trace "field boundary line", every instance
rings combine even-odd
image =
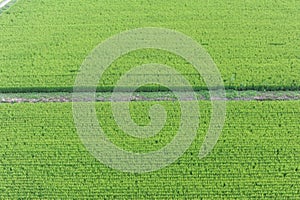
[[[1,1],[0,4],[0,9],[4,7],[13,0],[3,0],[5,1]]]
[[[196,96],[197,100],[215,100],[238,101],[295,101],[300,100],[300,91],[269,91],[265,92],[253,91],[244,91],[226,90],[226,98],[222,99],[210,99],[208,91],[196,92]],[[66,92],[58,92],[56,93],[4,93],[0,94],[0,103],[55,103],[70,102],[75,101],[88,102],[92,100],[84,98],[84,92],[82,98],[76,99],[72,99],[72,93]],[[125,97],[121,99],[111,99],[111,92],[97,92],[95,100],[98,102],[109,102],[113,100],[121,102],[136,101],[175,101],[178,99],[170,92],[137,92],[133,95],[127,97],[125,94]],[[187,96],[181,100],[185,101],[189,101],[192,99]]]
[[[3,1],[0,0],[0,15],[11,8],[13,6],[19,1],[17,0],[3,0],[5,1],[1,0]]]

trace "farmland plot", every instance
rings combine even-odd
[[[249,2],[239,1],[224,2],[220,1],[208,1],[204,0],[191,2],[177,1],[166,2],[162,1],[109,1],[105,0],[80,3],[74,0],[60,1],[47,1],[34,0],[30,1],[20,1],[12,8],[6,12],[2,13],[0,20],[0,92],[25,91],[71,91],[80,66],[89,52],[106,39],[125,30],[142,27],[162,27],[172,29],[183,33],[194,39],[202,45],[212,57],[219,68],[227,88],[240,89],[277,90],[275,89],[292,90],[299,89],[300,83],[299,39],[298,35],[300,26],[299,13],[300,4],[296,1],[281,2],[267,1],[262,2],[257,0]],[[102,91],[111,87],[116,79],[128,69],[138,64],[153,62],[170,65],[186,76],[193,85],[201,88],[205,86],[198,75],[186,61],[166,52],[141,50],[137,52],[133,52],[117,60],[106,73],[106,75],[99,84],[98,90]]]
[[[140,174],[125,173],[114,170],[98,162],[85,148],[78,137],[73,121],[71,103],[5,104],[0,105],[0,128],[1,132],[0,137],[0,198],[7,198],[122,198],[220,198],[263,198],[276,199],[294,198],[299,194],[300,142],[299,132],[300,101],[270,102],[228,102],[226,125],[218,142],[208,157],[199,160],[198,154],[200,146],[208,126],[210,111],[210,103],[202,100],[199,104],[201,109],[200,126],[196,139],[182,157],[170,166],[155,172]],[[97,103],[96,107],[99,123],[107,134],[108,138],[121,148],[136,152],[146,152],[160,149],[174,137],[174,132],[178,126],[178,118],[180,111],[177,104],[171,101],[159,102],[167,109],[168,115],[164,128],[156,136],[143,140],[138,140],[123,133],[114,121],[109,103]],[[149,108],[154,102],[131,102],[130,107],[133,120],[140,125],[146,125],[150,122],[147,116]]]
[[[167,1],[139,0],[135,1],[97,0],[82,2],[75,0],[56,1],[52,0],[19,0],[14,6],[0,10],[0,199],[33,198],[75,199],[80,198],[105,199],[200,199],[241,198],[268,199],[296,199],[300,192],[300,92],[300,59],[299,55],[300,3],[296,1],[241,1],[235,0],[230,2],[210,0],[191,1],[175,0]],[[199,151],[206,135],[210,123],[211,105],[209,101],[209,93],[203,80],[194,67],[180,56],[159,49],[143,49],[131,52],[116,59],[104,73],[98,84],[96,98],[102,101],[108,101],[114,86],[127,71],[137,66],[150,63],[160,63],[172,67],[185,77],[197,92],[200,109],[200,116],[191,116],[200,120],[195,140],[183,155],[170,165],[157,171],[139,174],[123,172],[110,168],[96,159],[84,146],[74,122],[71,103],[73,86],[81,65],[90,52],[101,42],[112,36],[124,31],[142,27],[158,27],[171,29],[189,36],[201,45],[210,55],[220,70],[225,86],[228,100],[295,100],[291,101],[228,101],[225,126],[217,143],[207,157],[199,159]],[[166,109],[167,115],[163,128],[154,136],[141,139],[129,135],[116,123],[110,102],[97,102],[96,107],[98,122],[108,140],[123,150],[141,154],[156,151],[163,148],[174,139],[179,128],[181,113],[179,103],[173,99],[171,92],[155,85],[143,85],[134,100],[144,99],[149,101],[130,102],[130,113],[134,122],[142,127],[152,123],[149,113],[153,104],[160,104]],[[144,74],[134,74],[135,78]],[[157,73],[157,77],[165,75]]]

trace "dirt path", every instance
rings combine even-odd
[[[217,99],[215,100],[238,101],[281,101],[300,100],[300,91],[276,91],[271,92],[245,91],[237,91],[231,90],[226,92],[226,99]],[[14,93],[9,94],[0,94],[0,103],[39,103],[62,102],[73,102],[72,93]],[[125,95],[121,98],[112,100],[111,93],[104,92],[95,94],[95,99],[97,102],[122,101],[177,101],[177,98],[169,92],[162,92],[158,93],[148,92],[135,93],[132,97],[125,97],[128,95]],[[196,96],[198,100],[209,100],[209,92],[195,92]],[[78,101],[87,102],[93,100],[86,98],[83,94],[83,96],[73,100]],[[185,101],[189,101],[193,99],[193,98],[187,96],[181,100]]]
[[[71,98],[67,98],[61,97],[59,98],[47,98],[33,99],[19,98],[1,99],[0,103],[8,103],[12,104],[17,103],[56,103],[73,102]],[[289,97],[285,96],[276,98],[272,98],[260,96],[255,96],[257,97],[251,97],[247,98],[243,97],[239,98],[233,98],[217,99],[215,100],[236,101],[285,101],[300,100],[300,98],[298,97]],[[124,102],[129,101],[177,101],[177,99],[175,98],[164,97],[158,98],[135,97],[130,97],[132,98],[127,98],[115,100],[112,101]],[[108,98],[96,98],[95,101],[98,102],[109,102],[113,100],[109,98]],[[74,102],[88,102],[93,101],[90,99],[75,99]],[[191,97],[186,99],[182,99],[185,101],[191,101]],[[197,100],[210,100],[206,98],[205,98],[201,98]]]

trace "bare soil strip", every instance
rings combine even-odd
[[[208,91],[196,92],[196,96],[197,100],[215,100],[238,101],[279,101],[300,100],[300,91],[268,91],[264,92],[254,91],[235,91],[231,90],[226,92],[226,98],[218,99],[210,99]],[[86,102],[94,101],[92,98],[87,98],[83,93],[81,97],[75,99],[72,98],[72,93],[10,93],[6,94],[0,94],[0,103],[45,103],[58,102],[58,103],[75,101]],[[125,101],[177,101],[178,99],[170,92],[141,92],[135,93],[131,96],[125,93],[121,97],[117,99],[113,99],[111,96],[112,93],[106,92],[101,93],[95,93],[95,100],[96,102]],[[190,96],[186,96],[181,99],[183,101],[190,101],[195,99]]]

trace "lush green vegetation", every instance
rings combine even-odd
[[[219,68],[223,77],[227,88],[246,89],[300,89],[299,30],[300,25],[299,14],[300,5],[298,1],[238,1],[217,1],[205,0],[188,2],[173,0],[167,2],[163,1],[141,0],[136,1],[96,0],[80,3],[76,0],[58,1],[33,0],[29,1],[20,1],[9,10],[1,14],[0,21],[0,92],[27,91],[71,91],[76,75],[81,64],[90,51],[100,42],[111,36],[130,29],[142,27],[162,27],[177,30],[193,38],[200,43],[210,54]],[[174,55],[163,52],[151,50],[144,50],[133,52],[117,60],[100,83],[108,87],[100,87],[99,90],[109,90],[118,77],[128,69],[138,64],[153,62],[170,65],[186,75],[193,85],[201,88],[205,86],[198,76],[184,60]]]
[[[299,51],[300,1],[246,0],[221,1],[211,0],[188,1],[178,0],[165,1],[143,0],[93,0],[82,2],[75,0],[56,1],[44,0],[21,0],[12,7],[0,10],[0,172],[0,199],[33,198],[76,199],[80,198],[105,199],[144,199],[200,199],[241,198],[270,199],[295,199],[300,193],[300,101],[267,101],[263,102],[245,101],[228,101],[226,123],[219,141],[208,157],[200,160],[198,156],[199,150],[206,134],[210,120],[211,106],[209,101],[200,101],[200,125],[196,139],[182,157],[169,166],[158,171],[142,174],[124,173],[110,168],[97,161],[86,149],[80,140],[74,124],[71,103],[41,103],[1,104],[17,98],[28,100],[45,98],[45,102],[52,99],[66,99],[70,100],[75,78],[84,59],[98,44],[109,37],[126,30],[143,27],[160,27],[172,29],[183,33],[193,38],[203,46],[211,56],[220,70],[227,90],[227,98],[252,99],[264,97],[266,99],[289,98],[300,99],[300,56]],[[148,152],[160,149],[172,140],[180,123],[180,114],[179,103],[175,101],[130,102],[130,110],[134,121],[140,125],[147,125],[150,121],[148,114],[149,107],[157,103],[163,105],[168,113],[164,128],[155,136],[145,139],[134,138],[124,133],[117,125],[113,117],[110,102],[96,103],[97,115],[101,126],[111,141],[123,149],[136,152]],[[193,67],[180,57],[164,51],[151,49],[145,49],[132,52],[117,59],[104,74],[99,83],[97,98],[107,101],[110,97],[112,88],[123,74],[131,68],[142,64],[155,63],[165,64],[173,67],[184,76],[198,90],[197,97],[202,100],[210,97],[202,79]],[[138,99],[156,100],[162,97],[170,98],[174,97],[169,91],[157,92],[158,86],[148,86],[141,88],[150,92],[140,91],[137,95]]]
[[[270,102],[229,102],[227,109],[227,121],[223,132],[212,153],[204,159],[199,160],[198,153],[209,122],[210,103],[203,100],[200,104],[201,112],[200,127],[196,139],[186,153],[173,164],[159,171],[143,174],[134,174],[119,172],[103,165],[88,153],[79,139],[73,121],[71,103],[25,104],[0,104],[0,111],[0,195],[0,199],[23,198],[107,198],[121,199],[128,198],[140,199],[145,198],[153,199],[186,198],[258,198],[281,199],[294,199],[300,192],[300,137],[299,133],[300,101]],[[169,113],[165,128],[153,138],[142,140],[136,140],[128,136],[124,137],[112,118],[110,103],[96,103],[99,122],[107,133],[109,138],[116,144],[125,149],[142,152],[158,149],[174,136],[169,132],[178,126],[177,116],[180,114],[176,103],[170,102],[160,102]],[[140,125],[145,125],[149,122],[147,116],[147,110],[154,102],[131,102],[131,111],[133,119]]]

